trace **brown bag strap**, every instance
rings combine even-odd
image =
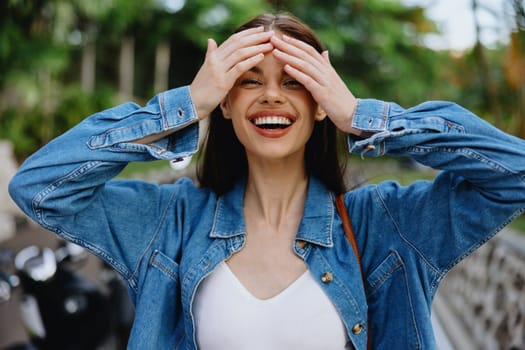
[[[363,268],[362,267],[361,260],[351,223],[344,201],[344,194],[341,194],[336,197],[336,205],[339,215],[342,220],[343,226],[345,233],[346,237],[351,245],[360,267],[362,277],[364,282]]]
[[[354,233],[352,228],[351,223],[344,201],[344,194],[341,194],[336,197],[336,202],[335,202],[339,215],[342,220],[345,235],[351,246],[357,259],[360,269],[361,275],[363,282],[364,287],[365,280],[364,273],[359,252]],[[371,349],[370,336],[369,329],[367,329],[367,349]]]

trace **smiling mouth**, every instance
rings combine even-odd
[[[255,118],[251,121],[256,127],[263,129],[285,129],[292,125],[293,121],[287,117],[279,116],[263,116]]]

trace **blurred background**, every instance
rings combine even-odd
[[[200,0],[2,0],[0,7],[0,138],[10,140],[19,161],[40,146],[94,112],[126,100],[144,103],[154,94],[165,89],[190,83],[203,60],[207,37],[213,37],[220,43],[236,26],[262,11],[289,10],[313,27],[329,50],[333,63],[356,96],[391,100],[407,106],[430,99],[443,99],[456,101],[508,132],[525,137],[525,16],[523,0],[288,0],[224,1]]]
[[[355,95],[394,101],[406,107],[431,99],[455,101],[507,132],[525,139],[525,0],[136,0],[1,0],[0,8],[0,246],[15,253],[30,245],[58,247],[55,238],[28,223],[10,202],[7,193],[7,183],[19,164],[36,149],[93,113],[128,100],[143,104],[158,92],[190,83],[203,61],[207,37],[222,42],[240,24],[262,12],[288,11],[298,16],[313,28],[329,50],[332,63]],[[514,220],[509,229],[470,261],[463,262],[443,284],[444,296],[438,301],[440,321],[453,349],[525,349],[525,220],[521,217]],[[358,182],[395,178],[405,185],[419,178],[432,178],[436,173],[402,161],[386,158],[366,161],[350,159],[352,171]],[[165,183],[183,175],[191,175],[191,170],[173,170],[166,161],[145,164],[132,164],[120,175]],[[21,322],[18,317],[19,307],[0,304],[0,349],[10,341],[25,341],[28,331],[12,329]],[[107,295],[109,286],[100,277],[105,268],[95,259],[77,271],[93,280]],[[498,265],[499,271],[480,270],[480,266]],[[0,254],[0,274],[7,265]]]

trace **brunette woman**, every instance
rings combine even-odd
[[[427,102],[407,110],[393,103],[370,99],[356,99],[330,64],[329,56],[310,28],[289,14],[263,14],[247,23],[219,46],[210,38],[205,61],[191,85],[159,93],[144,108],[130,102],[93,115],[28,158],[10,184],[11,195],[26,213],[47,229],[94,252],[123,275],[136,308],[136,318],[129,343],[129,349],[363,349],[368,346],[374,349],[435,349],[430,314],[432,300],[443,277],[457,263],[525,210],[525,142],[498,130],[458,105],[446,102]],[[432,181],[419,181],[406,188],[390,181],[346,192],[337,153],[336,128],[345,133],[349,152],[363,156],[403,156],[443,171]],[[199,170],[199,185],[185,178],[169,185],[112,179],[131,161],[180,160],[198,151],[198,121],[210,116],[210,127]],[[345,213],[350,217],[362,266],[344,233],[341,216],[333,203],[338,194],[344,194]]]

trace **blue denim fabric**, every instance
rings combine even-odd
[[[364,138],[348,137],[350,152],[367,156],[393,155],[411,157],[421,163],[443,170],[434,181],[419,181],[405,188],[392,181],[366,186],[345,193],[345,200],[362,258],[366,283],[362,285],[358,264],[345,237],[341,222],[334,205],[334,196],[316,178],[310,178],[303,218],[298,229],[294,250],[306,263],[340,313],[353,347],[365,350],[368,326],[373,349],[434,349],[435,345],[430,318],[431,302],[441,280],[451,268],[525,210],[525,142],[500,131],[455,104],[443,102],[428,102],[406,110],[395,104],[374,100],[359,100],[352,126],[371,136]],[[112,180],[129,162],[159,159],[179,159],[196,152],[198,144],[198,122],[187,86],[159,94],[144,107],[129,103],[93,115],[28,158],[10,184],[10,194],[25,212],[44,227],[88,249],[108,262],[127,279],[131,296],[136,308],[136,317],[129,345],[129,349],[196,349],[195,328],[192,306],[197,286],[218,264],[242,248],[246,238],[242,206],[245,185],[242,181],[220,198],[211,191],[196,187],[188,178],[163,186],[137,181]],[[170,136],[148,145],[135,144],[132,140],[169,130],[176,131]],[[362,324],[365,328],[358,335],[351,332],[355,324]],[[321,279],[326,272],[332,273],[333,279]]]

